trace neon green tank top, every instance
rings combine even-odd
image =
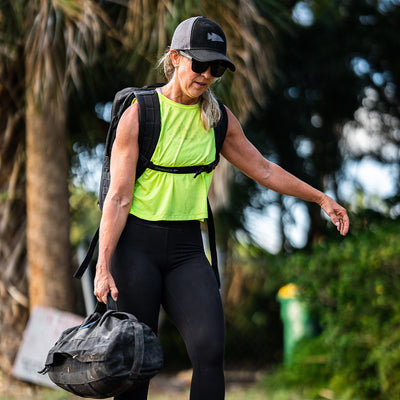
[[[207,204],[206,200],[213,174],[204,172],[195,178],[193,174],[177,174],[146,169],[136,182],[131,210],[132,214],[142,219],[149,220],[202,220],[207,218]],[[206,131],[201,121],[199,105],[183,105],[172,101],[158,92],[160,105],[161,123],[161,128],[159,140],[151,160],[154,164],[169,167],[203,165],[213,162],[215,158],[215,143],[214,130]]]

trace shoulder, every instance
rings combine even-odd
[[[227,113],[228,126],[227,127],[226,137],[221,152],[223,156],[229,160],[232,164],[236,165],[236,158],[240,157],[253,146],[249,142],[244,133],[241,125],[239,121],[233,113],[229,108],[225,106]]]
[[[224,130],[227,134],[229,130],[234,124],[239,123],[238,121],[230,109],[219,100],[217,99],[219,107],[220,112],[220,116],[218,121],[216,125],[219,130]]]
[[[223,106],[226,112],[227,116],[227,137],[234,135],[243,135],[243,131],[240,123],[236,116],[233,113],[226,105]]]
[[[116,136],[117,138],[123,136],[127,139],[131,138],[133,140],[136,136],[136,140],[137,140],[139,128],[139,114],[138,105],[135,101],[135,103],[128,107],[124,112],[119,121],[117,128]]]
[[[120,119],[119,122],[118,126],[122,124],[122,125],[132,123],[138,123],[139,121],[139,111],[137,102],[135,102],[125,110]]]

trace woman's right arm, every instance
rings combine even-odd
[[[113,278],[110,272],[111,259],[116,247],[121,234],[125,226],[132,203],[136,171],[136,166],[139,154],[138,137],[139,128],[138,111],[137,102],[126,110],[122,116],[118,125],[115,140],[113,145],[110,166],[110,170],[111,178],[109,190],[104,202],[102,216],[100,224],[99,243],[99,253],[96,268],[96,273],[94,281],[94,294],[100,302],[107,303],[107,296],[109,292],[113,299],[117,301],[118,291]]]

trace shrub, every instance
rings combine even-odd
[[[400,296],[400,230],[395,220],[372,224],[365,230],[334,243],[322,243],[314,247],[312,254],[300,252],[289,258],[284,268],[289,280],[298,286],[301,299],[305,301],[311,313],[317,315],[323,329],[318,346],[319,352],[322,345],[326,352],[326,365],[329,370],[329,387],[342,395],[341,399],[387,399],[400,398]],[[309,353],[303,355],[304,359],[312,354],[313,346],[309,346]]]

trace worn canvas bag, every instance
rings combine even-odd
[[[157,337],[150,327],[138,321],[136,317],[128,313],[106,308],[104,304],[98,303],[95,311],[84,320],[80,326],[73,327],[64,331],[59,339],[49,352],[42,373],[48,373],[50,379],[58,386],[78,396],[94,398],[106,398],[115,396],[138,385],[142,384],[158,373],[163,364],[163,354],[161,345]]]

